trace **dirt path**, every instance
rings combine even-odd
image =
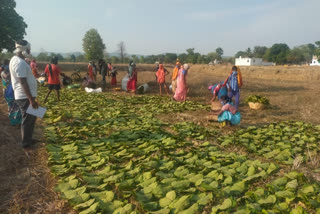
[[[10,125],[7,115],[7,107],[1,92],[0,95],[0,176],[0,213],[67,213],[71,210],[66,202],[59,200],[58,196],[53,189],[56,181],[52,176],[47,166],[47,154],[43,143],[38,144],[34,148],[27,150],[22,149],[18,144],[20,137],[20,129]],[[41,123],[38,121],[35,132],[34,138],[41,140]]]

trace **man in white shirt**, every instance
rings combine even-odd
[[[26,113],[27,109],[30,105],[34,108],[38,108],[38,104],[35,100],[37,93],[37,83],[30,66],[25,60],[30,54],[30,45],[25,39],[20,41],[16,42],[16,49],[15,51],[16,55],[11,58],[9,66],[11,75],[11,79],[16,101],[20,108],[22,116],[21,133],[22,140],[21,143],[23,148],[31,147],[32,143],[32,138],[36,117],[32,115]]]

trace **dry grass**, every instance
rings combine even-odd
[[[56,180],[52,175],[47,165],[48,158],[44,143],[38,144],[34,149],[24,150],[17,144],[20,140],[19,132],[19,128],[10,126],[6,113],[7,107],[3,102],[2,92],[0,96],[1,101],[0,108],[0,137],[1,141],[0,146],[0,213],[67,213],[72,211],[66,201],[59,199],[58,194],[54,191],[54,187],[56,184]],[[41,123],[38,122],[35,131],[34,138],[38,139],[43,142]]]

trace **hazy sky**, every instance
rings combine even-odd
[[[214,50],[219,46],[223,48],[226,55],[234,55],[237,51],[258,45],[270,46],[275,43],[286,43],[291,47],[302,44],[311,43],[320,40],[320,15],[319,11],[320,5],[320,0],[189,0],[55,0],[16,0],[18,13],[23,17],[28,25],[26,39],[31,42],[33,52],[44,50],[50,52],[67,52],[82,51],[82,40],[85,32],[91,28],[96,28],[100,34],[109,52],[116,52],[119,41],[125,41],[128,54],[157,54],[169,52],[176,53],[184,52],[188,48],[195,48],[195,51],[205,54]]]

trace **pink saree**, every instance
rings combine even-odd
[[[174,99],[177,101],[185,101],[186,99],[187,94],[187,90],[186,79],[187,71],[185,71],[181,68],[178,73],[177,82],[177,87],[175,92]]]

